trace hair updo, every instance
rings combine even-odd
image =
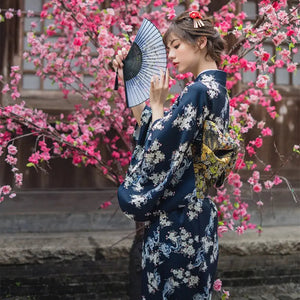
[[[206,56],[211,57],[216,63],[218,67],[220,67],[221,59],[221,55],[225,48],[225,42],[215,28],[210,20],[206,18],[201,19],[204,25],[198,28],[194,28],[194,20],[190,16],[188,11],[181,14],[174,19],[170,25],[163,38],[164,44],[167,45],[168,39],[172,32],[182,40],[192,45],[197,46],[198,38],[202,36],[207,36],[207,52]]]

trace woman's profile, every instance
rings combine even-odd
[[[221,133],[227,130],[229,118],[229,101],[226,88],[226,73],[218,69],[224,47],[224,42],[210,21],[204,18],[197,12],[184,12],[173,20],[163,39],[168,51],[168,57],[180,73],[192,72],[194,79],[184,90],[168,111],[164,112],[164,103],[167,97],[169,78],[168,71],[159,77],[153,77],[151,81],[150,106],[142,104],[132,109],[139,126],[136,137],[136,145],[126,177],[118,192],[119,203],[122,210],[137,221],[148,223],[144,236],[142,263],[143,272],[142,285],[142,299],[188,299],[199,300],[210,299],[218,260],[217,213],[216,206],[208,195],[209,178],[217,175],[207,172],[204,177],[199,167],[202,146],[204,125],[206,120],[212,121]],[[113,62],[114,66],[122,76],[122,61],[126,55],[126,51],[120,51]]]

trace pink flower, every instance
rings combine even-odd
[[[78,13],[76,16],[76,20],[80,23],[84,23],[83,22],[86,18],[85,17],[82,13]]]
[[[255,142],[254,143],[257,148],[260,148],[262,146],[263,142],[264,141],[260,138],[256,138]]]
[[[245,168],[246,166],[246,165],[243,159],[242,158],[238,158],[236,162],[236,167],[235,165],[236,169],[238,169],[239,170]]]
[[[16,147],[12,145],[9,145],[7,149],[8,149],[8,153],[12,155],[16,155],[18,151]]]
[[[198,1],[195,1],[191,3],[190,8],[192,10],[198,11],[199,9],[199,5]]]
[[[23,178],[23,174],[21,173],[15,173],[15,182],[18,187],[20,187],[22,184]]]
[[[222,285],[222,281],[220,279],[216,279],[213,285],[213,289],[216,291],[221,291]]]
[[[239,188],[235,188],[233,194],[233,195],[237,196],[241,196],[241,190]]]
[[[130,135],[134,133],[134,127],[133,126],[129,126],[126,132],[129,136]]]
[[[263,52],[261,56],[262,61],[268,61],[270,57],[270,54],[266,52]]]
[[[242,235],[244,232],[244,226],[238,226],[236,230],[236,231],[238,235]]]
[[[5,13],[5,18],[8,19],[14,18],[12,17],[14,16],[12,12],[8,11],[6,12]]]
[[[260,178],[260,172],[258,171],[254,171],[252,175],[254,179],[254,180],[258,181]]]
[[[271,166],[272,165],[267,165],[264,169],[264,171],[268,172],[269,170],[270,172]]]
[[[36,28],[37,27],[37,23],[35,22],[31,22],[31,28]]]
[[[115,151],[113,151],[111,155],[112,155],[112,157],[117,159],[120,158],[120,153]]]
[[[20,70],[20,66],[16,66],[18,65],[14,66],[11,66],[11,71],[14,72],[19,72]],[[12,78],[12,73],[10,75]]]
[[[222,233],[228,232],[228,227],[223,225],[219,226],[218,227],[218,236],[221,237],[223,236]]]
[[[2,94],[6,94],[10,89],[8,84],[5,84],[2,90]]]
[[[274,183],[272,181],[268,180],[269,181],[265,181],[264,184],[265,188],[267,189],[271,189]]]
[[[109,201],[105,201],[107,202],[102,203],[100,206],[101,209],[105,209],[111,205],[113,204]]]
[[[34,153],[29,157],[28,161],[34,164],[38,164],[40,157],[40,152],[38,151]]]
[[[250,157],[255,154],[256,154],[256,152],[252,146],[247,145],[246,148],[247,151]]]
[[[107,168],[103,167],[101,167],[103,173],[105,176],[108,172]]]
[[[261,192],[262,191],[262,187],[261,184],[257,183],[253,186],[253,191],[257,193]]]
[[[287,36],[285,32],[280,32],[273,38],[273,42],[275,45],[276,46],[280,45],[286,38]]]
[[[269,127],[267,127],[263,129],[262,130],[261,132],[263,136],[272,136],[272,131]]]
[[[256,86],[259,88],[265,88],[267,87],[267,83],[269,79],[269,76],[265,75],[260,75],[257,77]]]
[[[297,68],[297,63],[289,63],[287,66],[287,71],[290,72],[294,72]]]
[[[280,185],[278,184],[282,183],[282,181],[279,176],[276,175],[273,181],[273,183],[276,185]]]
[[[81,46],[82,44],[82,39],[77,37],[75,39],[74,37],[73,45],[76,46]]]
[[[259,201],[258,200],[256,204],[258,204],[256,205],[260,207],[263,206],[263,202],[260,200]]]
[[[40,14],[41,19],[42,18],[46,18],[48,14],[46,10],[43,10]]]
[[[264,121],[260,121],[257,125],[257,126],[259,129],[263,129],[265,124],[265,122]]]
[[[6,159],[5,160],[8,164],[12,165],[16,165],[17,161],[17,158],[14,157],[10,155],[7,155]]]
[[[4,195],[6,195],[10,193],[11,191],[11,187],[8,185],[4,185],[6,186],[3,186],[0,190]]]
[[[290,59],[290,51],[287,49],[283,49],[283,50],[279,52],[279,53],[284,61],[288,61],[286,60]]]

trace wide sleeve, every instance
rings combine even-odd
[[[191,151],[191,145],[201,129],[203,122],[204,111],[207,106],[207,97],[206,88],[198,82],[186,87],[177,102],[164,117],[151,124],[151,108],[146,108],[143,112],[140,130],[136,139],[137,143],[124,181],[118,189],[118,198],[120,206],[123,212],[137,221],[143,221],[148,220],[152,213],[162,200],[164,192],[173,181],[180,182],[180,176],[184,175],[179,171],[184,163],[188,151]]]

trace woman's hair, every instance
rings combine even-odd
[[[196,46],[200,37],[205,35],[207,38],[207,52],[206,56],[211,57],[217,64],[219,68],[221,60],[221,55],[225,48],[225,42],[217,31],[214,27],[210,20],[206,18],[201,19],[204,26],[194,28],[194,19],[191,18],[188,11],[181,14],[174,19],[170,25],[163,38],[165,45],[167,45],[168,39],[172,32],[182,40],[186,42]]]

